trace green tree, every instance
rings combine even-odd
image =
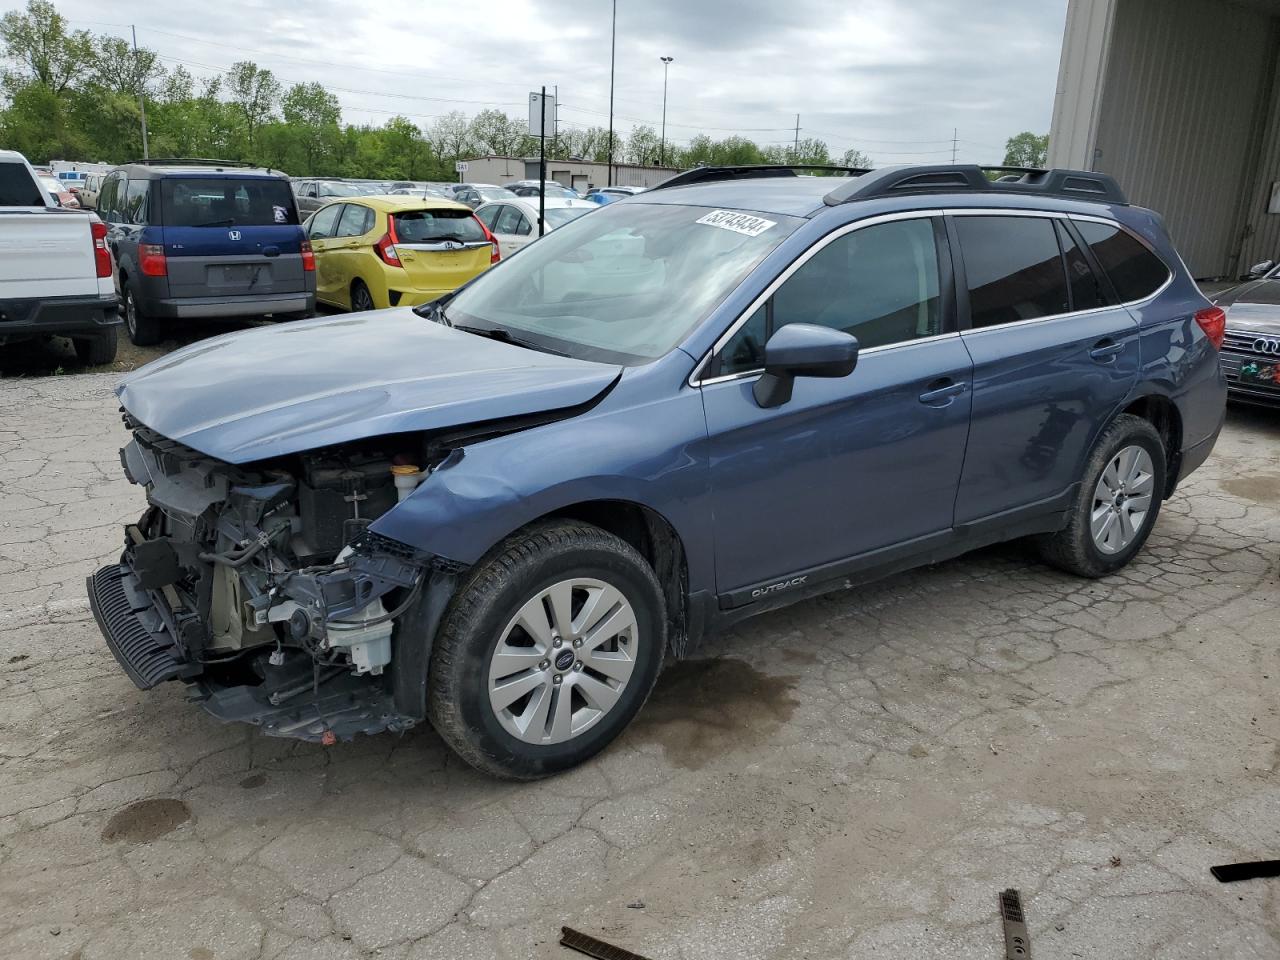
[[[65,100],[42,83],[28,82],[12,92],[9,106],[0,114],[0,143],[21,153],[34,163],[46,163],[53,159],[86,159],[90,149],[89,141],[69,117]]]
[[[1005,166],[1043,168],[1047,161],[1049,134],[1036,135],[1028,131],[1024,131],[1008,139],[1006,143],[1006,153],[1003,161]]]
[[[425,138],[435,155],[448,164],[450,172],[454,163],[465,156],[473,155],[479,152],[472,138],[470,125],[464,113],[454,111],[439,118],[425,131]]]
[[[536,139],[529,136],[526,123],[497,109],[490,109],[479,112],[470,122],[469,138],[477,153],[501,156],[518,156],[530,155],[537,152]],[[547,149],[553,149],[550,141]]]
[[[661,139],[658,133],[649,125],[639,125],[633,128],[625,143],[625,147],[621,152],[626,162],[642,165],[656,165],[658,161]]]
[[[134,95],[150,93],[152,86],[164,77],[164,68],[160,64],[156,53],[146,48],[139,48],[135,54],[131,44],[121,38],[110,36],[98,37],[89,71],[89,84],[98,86],[105,90]]]
[[[0,37],[6,57],[18,63],[22,71],[16,78],[6,77],[7,86],[16,87],[28,79],[44,87],[56,95],[62,95],[94,58],[94,49],[90,34],[83,30],[68,32],[66,20],[48,0],[29,0],[25,13],[13,9],[0,17]]]
[[[864,168],[869,169],[873,165],[870,156],[855,148],[850,148],[843,153],[840,164],[847,167]]]
[[[282,115],[292,134],[295,146],[300,154],[298,171],[310,175],[319,173],[337,148],[341,110],[337,98],[317,82],[293,85],[284,95],[281,103]]]
[[[228,97],[244,126],[248,154],[252,155],[259,127],[271,118],[281,95],[281,85],[269,69],[259,67],[251,61],[238,61],[225,74],[225,86]]]

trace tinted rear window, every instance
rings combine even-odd
[[[182,227],[221,227],[283,225],[295,225],[299,222],[292,192],[287,181],[271,179],[222,178],[167,178],[162,180],[163,222],[165,226]]]
[[[423,243],[447,240],[466,242],[480,242],[486,239],[482,227],[470,211],[455,210],[406,211],[393,216],[398,241],[408,243]]]
[[[1137,239],[1115,226],[1091,221],[1077,221],[1076,225],[1095,256],[1112,281],[1121,302],[1126,303],[1147,298],[1168,280],[1170,272],[1163,262]]]
[[[0,162],[0,206],[33,206],[42,207],[46,205],[47,201],[23,164],[12,162]]]
[[[1033,217],[960,216],[955,219],[968,286],[972,327],[979,328],[1066,313],[1071,309],[1062,257],[1052,220]]]

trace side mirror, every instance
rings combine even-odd
[[[1268,272],[1274,265],[1274,261],[1270,260],[1266,260],[1252,266],[1247,275],[1249,279],[1255,279],[1259,278]]]
[[[801,377],[841,378],[849,375],[856,367],[859,351],[857,338],[845,332],[822,326],[796,323],[783,326],[774,333],[765,345],[765,372],[753,386],[753,396],[761,408],[776,407],[791,400],[794,378]]]

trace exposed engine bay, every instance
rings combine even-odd
[[[154,432],[125,415],[134,438],[120,453],[128,479],[146,487],[149,507],[137,523],[128,527],[120,566],[103,568],[88,582],[92,606],[112,650],[135,684],[145,689],[169,678],[191,683],[191,697],[220,719],[251,722],[270,734],[326,742],[360,733],[407,729],[420,719],[397,709],[388,676],[397,621],[414,605],[432,569],[432,557],[369,530],[369,525],[412,491],[427,473],[418,467],[436,454],[419,434],[382,437],[240,466],[217,461]]]

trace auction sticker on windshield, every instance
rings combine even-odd
[[[776,221],[728,210],[716,210],[696,220],[697,223],[709,225],[725,229],[752,237],[756,237],[776,225]]]

